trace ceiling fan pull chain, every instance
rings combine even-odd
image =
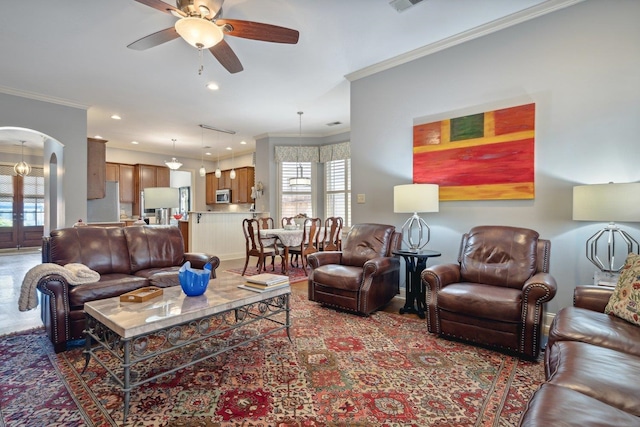
[[[201,75],[204,67],[203,66],[203,50],[202,48],[198,48],[200,65],[199,69],[198,74]]]

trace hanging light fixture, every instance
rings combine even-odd
[[[221,168],[220,170],[220,166],[219,151],[217,155],[218,160],[217,163],[217,167],[215,171],[215,176],[216,178],[220,178],[222,175]]]
[[[232,168],[229,175],[232,180],[236,178],[236,172],[234,168],[234,155],[233,148],[231,148],[232,154]]]
[[[205,177],[206,175],[206,170],[203,164],[203,160],[204,142],[204,130],[205,129],[201,128],[202,135],[201,142],[201,166],[199,170],[199,173],[200,177]]]
[[[22,145],[21,152],[21,162],[15,164],[14,167],[14,172],[19,176],[24,176],[28,175],[31,171],[31,166],[27,163],[24,160],[24,145],[26,141],[20,141]]]
[[[302,136],[302,116],[303,112],[299,111],[297,114],[299,115],[299,145],[297,149],[296,159],[297,163],[296,172],[296,177],[289,178],[289,185],[294,187],[303,186],[311,186],[311,179],[308,177],[304,177],[303,168],[299,160],[299,153],[301,148]]]
[[[174,156],[171,161],[165,161],[166,166],[171,170],[175,170],[179,169],[182,165]],[[176,139],[172,139],[173,143],[173,148],[175,154],[175,147]]]

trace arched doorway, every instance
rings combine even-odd
[[[14,127],[0,127],[0,150],[3,154],[0,164],[0,249],[41,246],[43,235],[48,234],[51,228],[56,228],[60,216],[59,189],[61,182],[59,174],[57,153],[61,153],[63,145],[54,139],[36,130]],[[13,166],[24,159],[32,168],[28,175],[20,176],[15,173]],[[48,162],[43,161],[46,152]]]

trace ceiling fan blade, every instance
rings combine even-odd
[[[186,16],[186,14],[180,10],[166,3],[161,0],[134,0],[140,3],[161,11],[167,13],[171,14],[172,11],[176,13],[181,16]]]
[[[180,37],[175,28],[175,27],[172,27],[162,30],[144,37],[126,46],[131,49],[138,50],[145,50],[159,45],[175,39]]]
[[[230,19],[219,19],[214,22],[219,25],[224,27],[225,34],[232,36],[256,40],[271,42],[291,44],[297,44],[299,37],[299,31],[287,28],[273,25],[250,21]]]
[[[238,58],[231,48],[226,42],[225,40],[221,40],[221,41],[209,49],[209,50],[213,55],[221,64],[221,65],[231,73],[236,73],[242,71],[243,67]]]

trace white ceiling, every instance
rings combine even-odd
[[[232,145],[237,154],[254,149],[256,135],[297,135],[299,131],[298,111],[304,111],[302,127],[304,135],[327,135],[349,131],[350,124],[349,80],[381,69],[460,41],[555,10],[576,0],[426,0],[400,13],[389,5],[389,0],[225,0],[222,17],[268,23],[298,30],[301,38],[296,46],[229,37],[225,38],[244,66],[244,71],[231,75],[205,50],[203,59],[204,71],[198,76],[199,52],[180,38],[142,52],[128,49],[127,45],[142,37],[173,25],[176,18],[132,0],[3,0],[0,4],[0,91],[88,108],[88,136],[101,135],[111,147],[171,154],[173,137],[180,156],[198,159],[203,136],[205,144],[214,155]],[[0,132],[0,143],[15,145],[27,137],[19,132]],[[236,131],[235,136],[200,129],[199,123]],[[204,88],[209,81],[217,83],[220,89],[214,92]],[[31,138],[26,145],[41,145],[42,138]],[[118,121],[109,118],[114,112],[123,117]],[[333,121],[342,124],[329,127]]]

